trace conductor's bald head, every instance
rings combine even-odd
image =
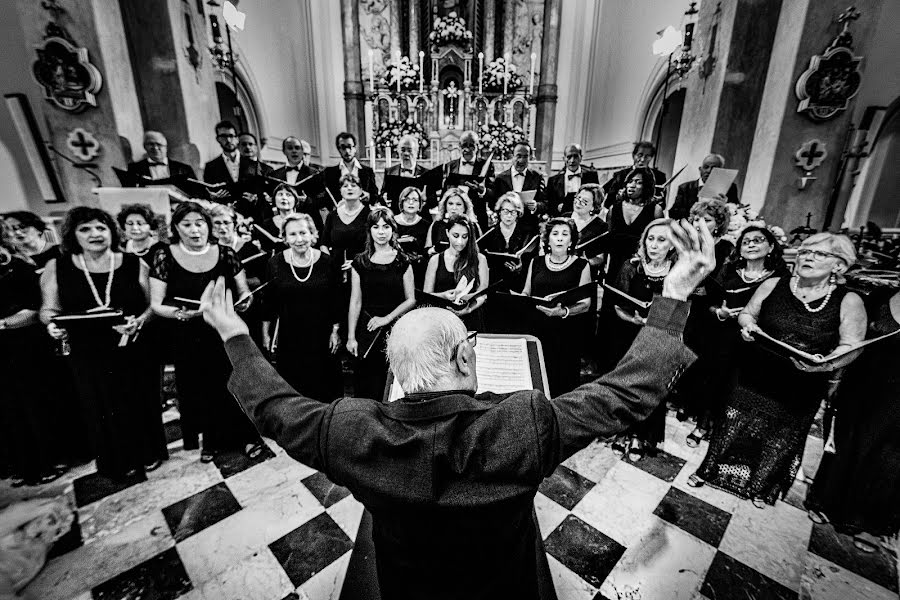
[[[403,316],[395,323],[387,343],[387,357],[394,376],[406,394],[437,391],[477,389],[477,379],[475,373],[475,355],[471,343],[467,341],[467,331],[462,321],[451,312],[440,308],[425,307],[413,310]]]

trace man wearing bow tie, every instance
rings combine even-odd
[[[525,208],[525,213],[521,219],[522,226],[530,230],[536,230],[541,215],[546,214],[545,193],[545,186],[541,174],[529,168],[531,149],[530,145],[526,143],[516,144],[514,149],[513,162],[510,168],[498,174],[493,186],[493,197],[500,198],[505,192],[514,191],[519,193],[532,190],[536,192],[532,199],[523,201]]]
[[[570,143],[564,148],[565,169],[548,179],[546,196],[549,215],[553,217],[560,216],[567,213],[571,213],[573,209],[572,202],[575,195],[581,186],[590,183],[599,183],[597,171],[585,169],[581,166],[582,156],[582,149],[578,143]]]
[[[455,173],[462,175],[470,175],[481,176],[485,168],[486,161],[477,158],[478,135],[472,130],[462,132],[460,139],[460,146],[461,158],[450,161],[444,164],[444,188],[446,188],[446,180],[449,175]],[[487,207],[493,197],[491,190],[495,174],[493,164],[489,164],[485,173],[486,180],[482,183],[467,183],[469,197],[473,204],[474,211],[477,217],[479,224],[484,232],[488,227]]]
[[[304,141],[292,136],[287,136],[282,143],[282,151],[287,161],[286,165],[275,170],[270,174],[273,178],[287,182],[292,185],[301,181],[322,169],[319,168],[314,170],[313,167],[307,164],[308,154],[306,149],[308,145],[304,146]]]
[[[419,145],[418,139],[412,135],[405,135],[400,140],[398,146],[398,151],[400,158],[400,163],[385,169],[384,176],[396,176],[410,178],[417,177],[425,173],[426,169],[418,164],[416,155]],[[389,198],[385,197],[386,191],[384,185],[381,191],[381,193],[385,202],[389,205],[394,212],[399,212],[399,208],[396,204],[398,198]]]
[[[361,187],[368,195],[367,203],[374,204],[379,203],[379,199],[374,172],[371,168],[361,165],[357,158],[357,141],[355,136],[348,132],[343,132],[337,135],[335,142],[341,157],[339,165],[329,166],[324,169],[325,186],[330,192],[335,201],[340,202],[340,178],[346,173],[352,173],[360,179]],[[330,210],[333,208],[332,200],[326,193],[322,204]]]
[[[146,131],[143,138],[143,146],[146,152],[146,157],[142,160],[128,164],[128,172],[133,175],[146,177],[153,180],[158,180],[173,177],[195,178],[194,169],[187,164],[169,159],[167,155],[167,140],[162,133],[155,131]]]
[[[240,197],[235,202],[234,209],[245,217],[253,218],[255,222],[261,223],[272,217],[271,199],[267,193],[268,184],[264,179],[249,185],[245,186]],[[239,181],[245,181],[254,177],[264,177],[270,175],[273,170],[271,166],[259,160],[259,149],[256,136],[248,132],[241,132],[238,137],[238,149],[242,157],[247,159],[244,164],[246,168],[239,173]]]
[[[635,168],[649,168],[653,174],[657,186],[661,186],[667,181],[667,175],[654,167],[650,167],[650,163],[655,160],[657,150],[654,144],[648,141],[639,141],[634,144],[632,155],[634,166],[624,168],[615,172],[603,186],[603,190],[606,195],[604,207],[608,209],[617,201],[619,192],[625,188],[627,175]]]

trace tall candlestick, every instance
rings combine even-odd
[[[369,62],[370,80],[370,92],[374,94],[375,85],[374,82],[374,51],[370,49],[368,53]]]
[[[390,144],[385,144],[385,169],[390,168],[392,165],[391,147]]]
[[[533,95],[534,80],[536,57],[537,59],[536,53],[531,53],[530,79],[529,90],[529,95]]]
[[[483,83],[482,85],[483,80],[484,70],[483,65],[484,55],[483,51],[478,53],[479,63],[479,85],[478,89],[479,95],[483,95]]]
[[[399,50],[395,54],[396,77],[397,81],[397,89],[398,95],[401,91],[401,83],[400,68],[401,54]]]
[[[424,51],[419,51],[419,71],[420,75],[419,80],[419,92],[421,95],[424,91],[424,58],[425,54]]]
[[[510,73],[510,64],[511,58],[510,54],[506,54],[504,58],[504,70],[505,72],[503,88],[503,96],[507,95],[508,88],[508,84]]]

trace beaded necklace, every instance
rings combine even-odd
[[[310,256],[306,265],[295,265],[300,268],[309,268],[307,275],[301,279],[298,275],[295,269],[293,250],[289,250],[289,264],[293,275],[296,280],[301,283],[305,283],[310,277],[313,270],[313,257],[312,250],[310,250]]]
[[[109,251],[110,257],[110,263],[105,292],[105,302],[101,301],[99,293],[93,281],[87,268],[86,261],[83,255],[80,256],[81,260],[80,266],[87,280],[90,290],[99,308],[109,308],[111,303],[111,293],[115,270],[115,253]]]
[[[811,302],[809,303],[799,298],[798,298],[808,312],[813,313],[821,312],[828,303],[833,292],[836,286],[829,284],[827,292],[819,306],[815,308],[810,307]],[[790,285],[791,290],[796,298],[798,286],[798,278],[792,278]]]

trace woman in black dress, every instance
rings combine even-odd
[[[830,371],[848,365],[859,352],[849,352],[829,363],[813,364],[784,358],[749,342],[742,345],[734,387],[726,406],[723,419],[713,432],[705,459],[688,483],[696,487],[708,483],[741,497],[750,498],[758,509],[773,503],[788,491],[799,467],[809,430],[819,406],[828,393]],[[845,236],[819,232],[804,240],[798,252],[798,260],[793,277],[770,278],[759,287],[738,318],[742,337],[751,342],[760,331],[811,354],[829,355],[863,340],[866,328],[866,314],[861,298],[840,284],[841,275],[856,261],[853,243]]]
[[[606,279],[615,282],[619,270],[636,252],[640,236],[650,222],[663,216],[663,210],[654,197],[655,183],[653,172],[647,168],[635,168],[625,178],[626,183],[607,216],[610,235],[609,245],[610,249]]]
[[[385,334],[392,323],[415,305],[414,285],[412,269],[404,255],[398,248],[396,238],[397,227],[391,211],[385,207],[375,207],[367,217],[365,250],[353,258],[351,270],[352,291],[348,315],[348,333],[347,350],[353,355],[358,357],[354,374],[354,388],[356,397],[382,399],[386,383],[388,366],[385,354]],[[383,329],[367,356],[362,355],[366,349],[359,346],[358,335],[363,329],[370,334]]]
[[[582,338],[585,332],[583,315],[589,310],[590,299],[586,298],[568,306],[557,305],[552,308],[538,306],[532,315],[534,330],[542,345],[551,397],[555,397],[570,391],[579,385]],[[573,220],[559,217],[551,219],[544,224],[541,235],[541,241],[545,254],[534,258],[529,264],[523,294],[529,296],[543,297],[575,288],[590,282],[590,269],[587,261],[574,255],[574,248],[578,241],[578,233]]]
[[[865,349],[860,358],[849,367],[842,380],[834,403],[836,410],[834,422],[834,453],[825,453],[806,501],[812,520],[819,521],[829,519],[837,530],[854,536],[854,543],[861,550],[868,552],[876,550],[877,538],[896,536],[900,528],[900,388],[900,371],[897,367],[900,354],[900,332]],[[900,330],[900,291],[879,306],[868,328],[868,338],[874,338]]]
[[[573,211],[570,216],[574,222],[579,233],[579,243],[583,244],[604,234],[609,230],[609,226],[600,218],[599,213],[602,209],[603,199],[602,188],[597,184],[585,184],[580,187],[573,200]],[[592,277],[598,280],[605,258],[602,242],[598,242],[596,246],[592,246],[589,250],[578,254],[586,259],[591,266]]]
[[[335,356],[342,342],[338,333],[341,316],[337,300],[339,290],[336,270],[331,266],[331,257],[315,248],[318,233],[310,216],[301,213],[286,217],[283,226],[283,237],[290,248],[276,254],[268,262],[265,280],[271,282],[265,290],[265,318],[261,327],[263,348],[274,348],[277,370],[294,389],[307,396],[328,403],[342,395],[340,364]]]
[[[656,219],[646,227],[639,240],[638,250],[634,258],[623,265],[613,286],[640,301],[651,301],[654,296],[662,293],[663,281],[677,258],[675,250],[669,237],[670,219]],[[666,402],[662,402],[648,417],[614,440],[612,446],[614,452],[621,455],[627,451],[629,459],[633,461],[640,460],[645,454],[654,452],[665,436]],[[612,357],[616,364],[626,353],[646,321],[639,313],[628,311],[616,305],[614,309],[619,321],[617,325],[606,332],[607,344],[613,353]]]
[[[160,317],[170,319],[177,325],[174,329],[174,359],[182,434],[185,450],[198,448],[198,434],[203,433],[202,462],[211,462],[219,452],[241,448],[249,458],[259,457],[263,450],[262,444],[252,424],[226,388],[231,366],[218,335],[203,321],[199,306],[199,298],[209,282],[223,276],[236,298],[242,298],[249,292],[243,267],[232,249],[210,242],[211,218],[208,212],[196,203],[184,202],[175,209],[171,224],[173,244],[157,248],[151,260],[150,282],[152,310]],[[235,306],[242,313],[253,300],[248,297]]]
[[[457,300],[461,303],[465,302],[474,294],[487,288],[489,284],[489,273],[487,259],[479,251],[476,239],[476,223],[461,215],[453,215],[447,221],[449,248],[430,258],[425,277],[424,291],[450,300]],[[462,319],[469,331],[484,331],[484,321],[482,309],[487,297],[483,295],[475,300],[470,307],[452,311]],[[456,298],[456,287],[463,278],[470,282],[474,282],[470,292],[460,298]]]
[[[47,224],[35,214],[27,211],[13,211],[3,215],[5,226],[11,231],[11,240],[20,254],[26,257],[36,265],[40,273],[48,261],[60,256],[60,247],[48,241],[47,234]]]
[[[415,285],[417,289],[421,289],[424,282],[424,278],[427,265],[427,253],[425,247],[430,223],[419,215],[424,204],[425,200],[423,193],[416,187],[405,187],[399,196],[398,202],[401,212],[395,216],[398,229],[398,242],[400,247],[407,256],[413,267]]]
[[[76,207],[67,214],[62,237],[66,252],[59,258],[48,262],[41,280],[43,300],[41,316],[51,337],[69,345],[71,352],[69,357],[88,437],[94,450],[99,475],[118,480],[136,476],[149,459],[148,469],[156,468],[167,455],[158,400],[157,390],[135,385],[140,379],[143,353],[136,351],[132,341],[150,315],[147,265],[136,256],[115,251],[119,246],[118,231],[112,216],[101,210],[88,207]],[[51,321],[57,315],[85,313],[99,309],[120,310],[125,317],[125,324],[114,325],[71,322],[66,330]]]
[[[48,483],[58,478],[64,472],[56,467],[57,458],[52,414],[56,415],[62,399],[55,396],[47,383],[47,375],[44,367],[52,353],[38,316],[41,303],[41,292],[35,266],[19,255],[14,246],[3,239],[0,243],[0,357],[0,379],[4,386],[0,408],[0,472],[9,469],[13,487]]]
[[[721,402],[728,394],[728,387],[734,367],[736,343],[740,343],[736,319],[759,286],[769,278],[789,276],[789,272],[782,256],[782,248],[774,234],[763,225],[750,225],[741,231],[736,241],[736,247],[718,271],[717,276],[705,284],[706,296],[704,304],[713,317],[706,333],[708,337],[707,347],[714,349],[706,357],[710,380],[704,393],[708,401],[705,417],[699,417],[695,428],[687,437],[686,444],[690,447],[697,447],[702,440],[706,439],[722,407]]]
[[[286,246],[280,235],[282,224],[286,217],[297,212],[315,213],[314,221],[321,227],[321,218],[318,212],[311,208],[311,204],[304,195],[303,202],[294,189],[288,184],[279,184],[273,192],[274,196],[273,201],[275,209],[272,218],[268,219],[261,224],[262,231],[255,229],[255,237],[262,247],[271,252],[276,252],[284,250]],[[302,206],[306,210],[301,210]]]
[[[435,254],[446,249],[449,245],[447,220],[453,215],[462,215],[475,225],[476,239],[482,235],[472,203],[468,196],[468,189],[460,186],[446,189],[438,204],[437,214],[428,231],[426,242],[426,248],[430,254]]]

